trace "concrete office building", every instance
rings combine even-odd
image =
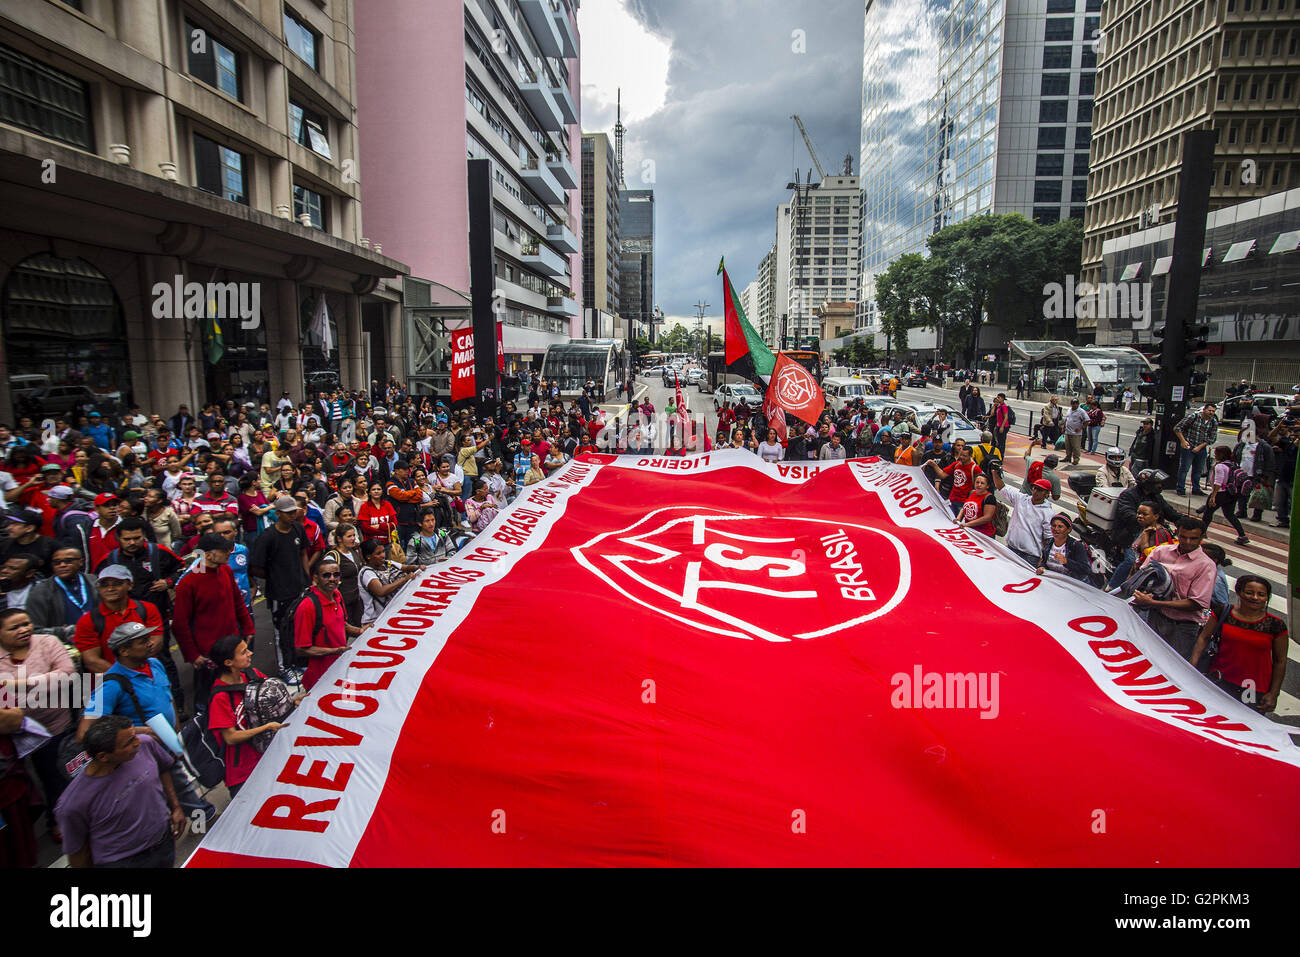
[[[467,159],[486,159],[491,165],[492,289],[486,290],[502,320],[507,374],[526,366],[538,370],[546,348],[581,335],[582,254],[578,165],[580,161],[578,38],[573,0],[390,0],[356,23],[359,105],[365,124],[360,151],[369,231],[383,239],[385,250],[409,263],[414,276],[443,285],[471,299]],[[445,381],[448,345],[446,320],[423,325],[412,322],[412,378],[437,386]]]
[[[865,15],[860,171],[862,175],[861,290],[855,326],[857,334],[874,334],[877,347],[884,348],[875,302],[875,279],[899,255],[925,252],[926,238],[943,227],[981,213],[1019,213],[1044,223],[1084,215],[1095,58],[1094,37],[1099,27],[1100,0],[978,0],[957,5],[935,0],[870,0]],[[931,356],[938,343],[934,330],[912,330],[908,343],[911,352]],[[989,325],[981,337],[980,351],[1004,349],[1002,331]]]
[[[0,382],[22,374],[51,391],[21,397],[28,412],[65,412],[87,400],[106,408],[131,402],[163,413],[232,397],[257,400],[335,384],[358,388],[400,370],[402,355],[378,342],[401,323],[397,297],[379,286],[381,278],[406,273],[403,264],[362,245],[351,2],[179,4],[162,0],[27,0],[0,6],[0,327]],[[326,353],[313,321],[323,303],[333,348]],[[0,419],[11,419],[16,410],[8,387],[0,391]],[[233,313],[239,296],[250,313],[256,295],[257,315],[244,321]],[[178,282],[192,313],[174,297]]]
[[[1106,278],[1106,249],[1123,236],[1176,222],[1182,133],[1210,127],[1218,132],[1210,211],[1259,202],[1300,185],[1300,15],[1294,0],[1216,0],[1108,0],[1103,17],[1104,42],[1101,52],[1083,256],[1083,280],[1094,283]],[[1080,320],[1080,332],[1094,333],[1099,345],[1112,341],[1112,332],[1094,319]],[[1126,329],[1114,330],[1127,342]]]
[[[620,317],[619,272],[621,250],[620,187],[615,149],[605,133],[583,133],[582,138],[582,213],[584,334],[594,338],[616,337],[614,326]]]
[[[797,189],[789,202],[781,205],[778,212],[778,257],[783,249],[788,251],[788,291],[784,312],[787,318],[777,336],[783,348],[807,348],[810,342],[820,339],[819,307],[825,301],[844,302],[857,300],[859,273],[861,192],[859,176],[839,174],[827,176],[819,182]],[[786,245],[779,242],[783,233],[787,238]]]
[[[753,280],[741,291],[739,296],[741,307],[752,326],[756,322],[758,313],[759,281]]]
[[[1206,397],[1221,398],[1224,385],[1243,379],[1287,393],[1300,379],[1300,232],[1300,187],[1210,211],[1207,221],[1196,319],[1209,325]],[[1149,354],[1160,349],[1154,332],[1163,327],[1176,222],[1167,222],[1112,237],[1103,243],[1100,281],[1116,285],[1150,282],[1150,315],[1136,320],[1118,308],[1108,308],[1097,324],[1098,345],[1131,345]]]
[[[774,310],[776,295],[776,248],[775,243],[765,255],[759,265],[757,284],[757,314],[750,317],[752,323],[765,343],[771,346],[774,342],[774,333],[777,317]]]
[[[619,296],[622,316],[630,323],[633,336],[649,336],[654,317],[655,303],[654,251],[655,235],[654,189],[626,189],[619,192],[621,240],[619,279]]]

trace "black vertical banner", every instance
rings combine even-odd
[[[478,413],[480,418],[495,411],[498,370],[496,324],[498,317],[495,311],[493,259],[491,176],[490,161],[485,159],[468,159],[468,198],[470,289],[475,350],[475,371]],[[491,398],[485,401],[486,390],[493,390]]]

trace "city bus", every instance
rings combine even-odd
[[[596,402],[606,402],[616,397],[627,371],[626,352],[624,341],[611,339],[575,340],[549,346],[543,358],[541,376],[546,382],[557,381],[561,398],[568,400],[575,399],[582,394],[583,387],[588,380],[596,382]]]

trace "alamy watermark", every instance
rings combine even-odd
[[[1064,283],[1048,283],[1043,288],[1044,297],[1043,316],[1048,319],[1063,319],[1086,318],[1131,320],[1134,330],[1151,328],[1151,282],[1126,281],[1096,284],[1085,282],[1075,283],[1074,275],[1067,275]]]
[[[157,319],[199,319],[210,318],[229,321],[239,320],[241,328],[252,329],[260,326],[260,307],[261,291],[259,282],[186,283],[183,276],[177,274],[171,283],[158,281],[152,288],[153,301],[152,314]]]
[[[899,672],[891,677],[891,705],[897,709],[963,709],[978,710],[980,719],[995,719],[1000,711],[999,688],[999,672],[945,673],[925,672],[918,663],[911,673]]]

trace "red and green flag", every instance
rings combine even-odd
[[[771,376],[776,357],[749,322],[727,274],[724,261],[720,261],[718,271],[723,277],[723,288],[725,327],[725,360],[728,373],[738,375],[762,384]]]

